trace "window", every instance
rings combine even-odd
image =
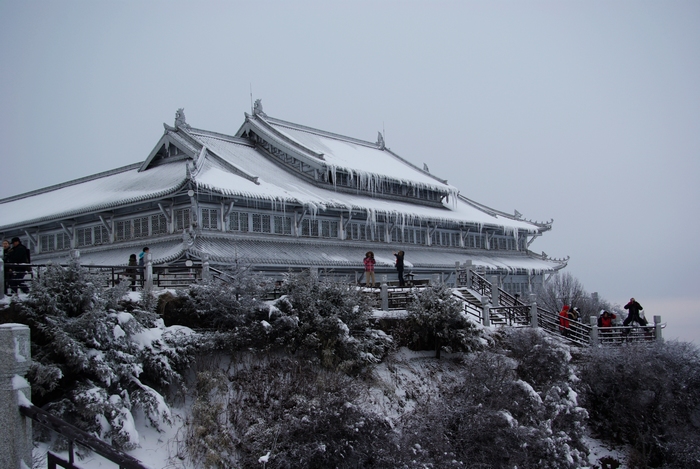
[[[94,235],[94,243],[96,245],[109,243],[109,235],[108,231],[104,226],[100,225],[101,226],[95,226],[93,231]]]
[[[202,217],[202,229],[217,230],[218,228],[218,221],[219,213],[218,209],[203,208],[201,209]]]
[[[134,238],[141,238],[148,237],[149,233],[148,226],[149,217],[140,217],[133,220],[134,232]]]
[[[155,236],[156,235],[167,234],[168,232],[166,217],[162,214],[157,214],[150,217],[151,221],[151,234]]]
[[[270,220],[270,215],[254,213],[252,216],[252,231],[260,233],[271,233]]]
[[[245,232],[249,231],[248,228],[248,213],[242,212],[232,212],[229,216],[229,231],[240,231]]]
[[[71,248],[70,239],[68,235],[65,233],[61,232],[56,234],[56,250],[64,250],[69,249]]]
[[[93,228],[91,227],[89,228],[81,228],[76,230],[76,246],[81,247],[91,245],[93,244],[92,239]]]
[[[40,235],[40,246],[42,252],[49,252],[55,250],[55,237],[52,233],[51,235]]]
[[[291,217],[283,216],[274,216],[274,233],[284,235],[292,235],[292,223]]]
[[[116,241],[122,241],[131,238],[131,220],[124,220],[122,221],[117,221],[115,227],[116,231],[115,238]]]
[[[325,238],[338,238],[338,222],[329,220],[321,220],[321,236]]]
[[[185,209],[175,210],[175,220],[176,230],[179,231],[189,228],[190,224],[190,209],[189,208]]]

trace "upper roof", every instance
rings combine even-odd
[[[298,157],[333,171],[342,170],[364,180],[394,179],[413,186],[429,188],[448,194],[442,206],[432,206],[372,196],[371,192],[333,190],[332,186],[315,184],[276,162],[247,139],[192,128],[184,121],[184,113],[179,109],[175,127],[165,125],[165,132],[144,162],[0,200],[0,230],[29,226],[52,220],[59,220],[85,213],[96,212],[148,200],[153,200],[176,193],[185,186],[233,197],[247,197],[285,204],[303,204],[313,215],[333,207],[364,212],[374,221],[377,214],[384,214],[399,224],[415,219],[441,221],[497,227],[516,234],[521,230],[532,233],[547,231],[550,223],[535,223],[483,206],[461,196],[453,186],[404,160],[385,148],[381,136],[376,144],[341,136],[268,117],[261,112],[247,116],[237,135],[244,135],[247,129],[252,129],[288,148]]]

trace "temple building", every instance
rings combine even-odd
[[[0,200],[0,233],[5,239],[18,235],[31,250],[33,263],[67,262],[71,249],[79,250],[82,264],[125,265],[131,255],[148,245],[155,265],[183,265],[189,260],[196,264],[207,260],[212,267],[242,264],[270,275],[312,268],[338,275],[356,276],[364,270],[362,261],[367,251],[374,251],[378,275],[386,274],[395,281],[394,251],[405,250],[406,269],[418,278],[455,271],[455,264],[470,261],[475,268],[500,276],[503,287],[512,293],[525,293],[550,274],[566,266],[566,259],[552,259],[529,250],[532,241],[551,228],[551,222],[526,221],[518,212],[512,215],[484,206],[462,195],[456,187],[390,151],[380,132],[376,142],[364,141],[273,118],[266,114],[259,99],[236,133],[227,135],[191,127],[179,109],[173,126],[164,124],[164,134],[142,162]]]

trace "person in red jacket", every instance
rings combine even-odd
[[[568,314],[570,306],[565,304],[559,314],[560,318],[560,331],[563,335],[567,335],[570,325],[569,320],[569,316]]]
[[[366,287],[370,287],[375,288],[375,266],[376,262],[372,251],[368,251],[363,261],[365,268],[365,275]]]
[[[602,337],[609,337],[612,335],[612,331],[610,329],[613,325],[613,320],[616,319],[616,315],[605,310],[603,310],[600,315],[598,321],[598,327],[600,328],[600,332]]]

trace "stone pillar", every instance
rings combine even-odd
[[[387,275],[382,275],[381,278],[381,293],[380,291],[382,310],[388,311],[389,307],[388,298],[388,292]]]
[[[5,295],[5,280],[4,273],[5,275],[4,268],[4,256],[0,256],[0,284],[2,285],[2,289],[0,292],[0,299],[3,299]]]
[[[153,288],[153,273],[152,256],[149,251],[146,255],[144,278],[145,282],[144,288]]]
[[[481,299],[482,307],[483,324],[486,328],[490,326],[490,308],[489,299],[488,297],[484,295]]]
[[[599,330],[597,324],[597,317],[595,316],[591,316],[590,319],[591,330],[590,331],[590,345],[593,346],[597,346],[599,343]]]
[[[31,402],[31,392],[29,384],[24,377],[30,365],[31,360],[30,349],[30,330],[26,325],[9,323],[0,325],[0,429],[2,429],[2,438],[0,438],[0,467],[11,469],[32,468],[32,452],[33,444],[31,419],[22,416],[19,411],[19,405]]]
[[[466,274],[467,281],[466,286],[467,288],[472,289],[473,287],[472,274],[473,268],[473,264],[472,260],[468,260],[464,263],[464,267]]]
[[[207,281],[211,280],[209,257],[206,253],[203,257],[202,270],[202,280]]]
[[[74,264],[79,267],[80,265],[80,251],[77,249],[71,249],[69,252],[71,265],[72,264]]]
[[[655,333],[655,338],[657,342],[663,343],[662,331],[661,322],[661,317],[660,315],[656,315],[652,318],[654,319]]]
[[[500,304],[499,280],[499,276],[493,275],[491,278],[491,304],[494,306],[499,306]]]
[[[531,293],[529,296],[530,304],[530,326],[534,328],[538,328],[538,317],[537,310],[536,295]]]

